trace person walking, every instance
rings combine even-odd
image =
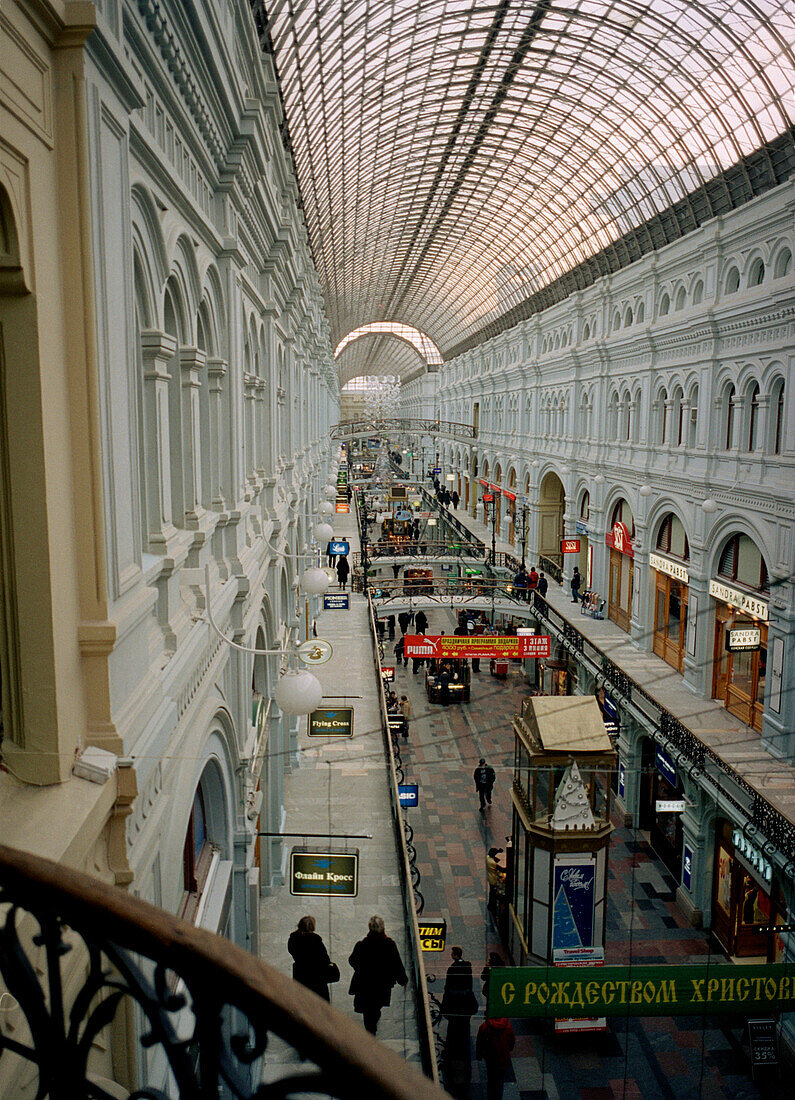
[[[511,1062],[511,1053],[515,1045],[515,1035],[508,1019],[502,1018],[491,1018],[485,1020],[479,1028],[476,1039],[476,1056],[478,1060],[484,1060],[486,1064],[487,1084],[486,1094],[487,1100],[502,1100],[505,1081]]]
[[[526,592],[528,585],[528,575],[523,566],[515,575],[513,582],[513,587],[517,598],[524,600],[526,597]]]
[[[322,939],[316,932],[316,920],[310,915],[305,915],[299,921],[297,927],[289,936],[287,948],[294,961],[292,971],[293,979],[308,988],[327,1001],[331,1001],[328,988],[330,980],[338,980],[338,971],[331,961]],[[332,978],[332,966],[337,976]]]
[[[418,634],[425,634],[427,629],[428,623],[427,617],[424,611],[420,609],[415,616],[415,626]]]
[[[401,633],[405,635],[407,631],[410,621],[410,612],[404,611],[398,615],[397,620]]]
[[[439,672],[439,701],[443,706],[447,706],[450,700],[449,685],[451,677],[448,665],[442,665]]]
[[[460,498],[456,490],[451,493],[451,498],[454,510],[457,510]]]
[[[488,956],[488,960],[481,971],[480,978],[482,985],[482,993],[487,1005],[488,1005],[490,982],[490,974],[492,969],[496,967],[504,967],[506,964],[497,952],[491,951]]]
[[[349,958],[353,973],[348,993],[354,996],[354,1011],[362,1015],[364,1027],[372,1034],[376,1034],[382,1008],[391,1005],[391,991],[396,983],[404,987],[409,983],[396,943],[386,935],[383,918],[375,914],[369,920],[367,936],[356,943]]]
[[[332,541],[329,541],[327,548],[327,561],[329,567],[334,568],[336,557],[335,553],[332,552]]]
[[[484,813],[487,802],[491,806],[492,798],[492,792],[496,778],[495,771],[491,766],[487,765],[485,759],[481,758],[477,767],[474,771],[473,776],[476,790],[478,794],[480,803],[480,812]]]
[[[336,570],[340,588],[345,591],[350,570],[349,562],[346,555],[340,555],[336,564]]]
[[[572,601],[573,602],[577,603],[579,599],[579,592],[581,585],[581,578],[578,567],[575,566],[573,572],[570,584],[571,585]]]
[[[396,660],[396,665],[400,666],[401,662],[407,663],[407,659],[404,654],[405,639],[403,635],[401,636],[394,646],[394,652]]]
[[[543,598],[545,598],[548,590],[548,580],[543,572],[539,573],[538,588],[538,594]]]
[[[402,715],[404,720],[403,735],[403,739],[408,739],[409,731],[409,725],[412,715],[412,709],[410,701],[407,695],[402,695],[398,704],[398,709]]]
[[[478,1001],[473,989],[473,979],[471,963],[463,959],[463,948],[454,945],[451,949],[452,963],[447,970],[441,1005],[441,1011],[447,1022],[444,1056],[445,1086],[452,1096],[467,1096],[471,1073],[470,1037],[472,1015],[478,1011]]]
[[[535,591],[539,582],[539,573],[538,573],[535,565],[533,565],[528,575],[528,584],[527,586],[530,591]]]

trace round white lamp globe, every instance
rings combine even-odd
[[[318,509],[318,514],[321,516],[325,516],[333,514],[334,510],[333,505],[329,501],[325,501],[321,503]]]
[[[320,595],[326,592],[331,582],[325,571],[316,567],[311,567],[304,571],[299,580],[300,587],[305,594],[314,595]]]
[[[332,525],[322,522],[316,525],[314,529],[314,535],[318,542],[322,544],[328,543],[333,537],[334,532]]]
[[[288,670],[278,681],[274,687],[273,696],[276,703],[283,712],[293,715],[302,715],[309,714],[320,705],[323,695],[323,689],[317,678],[310,672],[306,670]]]
[[[324,488],[323,492],[327,499],[332,500],[336,497],[337,493],[336,487],[332,484],[327,484]]]

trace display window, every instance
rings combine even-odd
[[[679,671],[683,669],[686,646],[689,592],[688,581],[689,543],[682,523],[672,512],[661,521],[656,540],[656,552],[649,555],[649,562],[654,578],[654,612],[653,649],[656,654]]]
[[[671,873],[679,880],[681,872],[683,835],[680,812],[657,812],[657,802],[683,799],[682,786],[674,766],[650,739],[644,739],[642,754],[642,773],[640,797],[640,826],[649,832],[649,843]],[[663,776],[657,761],[660,755],[668,774]]]
[[[729,711],[743,722],[761,732],[762,727],[766,673],[768,632],[767,624],[750,619],[732,607],[719,602],[716,606],[716,616],[713,673],[713,697],[722,701]],[[759,647],[753,649],[729,650],[728,632],[744,628],[754,628],[759,630]]]
[[[714,869],[712,929],[716,937],[727,954],[734,957],[761,958],[769,962],[780,961],[785,953],[782,938],[774,928],[786,922],[786,910],[779,885],[773,878],[771,869],[737,828],[727,821],[719,822]],[[740,849],[734,842],[739,837]]]
[[[633,594],[634,558],[633,540],[635,532],[633,514],[626,500],[619,500],[613,510],[611,518],[611,528],[605,537],[606,544],[610,549],[608,605],[608,617],[624,631],[629,632]]]

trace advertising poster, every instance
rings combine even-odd
[[[555,860],[552,943],[553,949],[588,947],[592,945],[595,893],[595,860],[581,861],[574,857],[562,857]]]

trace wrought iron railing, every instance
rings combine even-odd
[[[563,579],[563,572],[562,565],[545,555],[539,555],[539,568],[546,573],[554,580],[558,583],[562,583]]]
[[[254,1098],[264,1100],[310,1094],[357,1098],[365,1097],[439,1100],[445,1095],[438,1086],[364,1031],[357,1023],[278,971],[225,939],[182,921],[117,888],[56,863],[0,846],[0,978],[4,1021],[0,1027],[0,1081],[18,1064],[38,1100],[113,1100],[119,1089],[100,1084],[89,1065],[94,1045],[118,1021],[122,1032],[134,1018],[140,1021],[134,1040],[145,1050],[160,1056],[167,1083],[124,1080],[131,1100]],[[274,1035],[299,1052],[292,1072],[282,1053],[269,1064]],[[131,1051],[120,1052],[119,1065],[135,1060]]]
[[[432,419],[408,418],[364,418],[339,422],[330,429],[330,438],[336,441],[358,436],[376,436],[391,432],[402,432],[435,436],[442,435],[473,439],[477,438],[477,430],[473,425]]]

